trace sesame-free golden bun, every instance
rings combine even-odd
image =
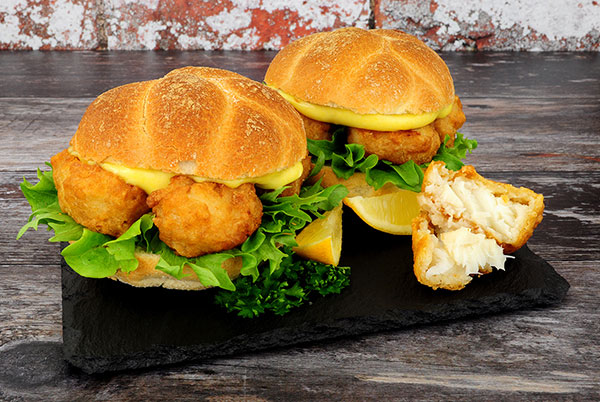
[[[143,168],[220,180],[229,180],[258,177],[291,167],[306,156],[306,140],[302,121],[297,112],[276,91],[233,72],[208,67],[186,67],[172,71],[160,79],[133,83],[112,89],[98,96],[87,109],[71,142],[71,149],[84,160],[99,163],[108,162],[134,168]]]
[[[317,33],[302,38],[284,47],[276,56],[268,68],[265,78],[266,84],[300,100],[318,105],[346,109],[359,114],[382,114],[386,115],[434,113],[453,103],[455,94],[452,77],[444,61],[430,48],[414,36],[399,31],[383,29],[365,30],[358,28],[344,28],[333,31]]]
[[[171,289],[188,290],[203,290],[207,288],[199,280],[197,276],[189,266],[184,266],[183,271],[185,276],[181,279],[178,279],[157,269],[156,266],[159,262],[160,256],[156,254],[148,253],[137,250],[134,255],[138,261],[138,266],[135,270],[128,273],[119,270],[109,278],[126,283],[135,287],[162,287]],[[228,275],[232,280],[239,276],[242,265],[241,257],[235,257],[224,261],[222,267],[227,271]]]

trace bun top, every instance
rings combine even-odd
[[[296,111],[276,91],[233,72],[205,67],[186,67],[172,71],[160,79],[123,85],[103,93],[88,107],[70,144],[73,150],[86,160],[98,163],[109,162],[135,168],[143,168],[223,180],[258,177],[290,167],[305,157],[307,152],[306,141],[302,120]]]
[[[399,31],[382,29],[366,30],[355,28],[344,28],[335,31],[318,33],[304,37],[288,45],[277,54],[269,67],[265,77],[265,83],[300,100],[320,105],[347,109],[360,114],[418,114],[438,111],[454,101],[454,88],[452,78],[444,61],[431,49],[415,37]]]

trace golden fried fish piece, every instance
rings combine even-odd
[[[305,116],[299,113],[300,117],[302,118],[307,138],[314,140],[331,140],[332,136],[330,132],[331,125],[332,124],[318,121]]]
[[[517,188],[511,185],[486,179],[479,175],[472,166],[465,166],[458,171],[452,171],[445,168],[443,162],[432,162],[426,171],[421,192],[418,196],[421,214],[412,221],[413,235],[414,271],[418,281],[430,287],[454,290],[461,289],[470,282],[473,275],[491,272],[492,268],[504,269],[505,258],[504,254],[514,252],[524,245],[542,219],[544,206],[543,196],[523,187]]]
[[[78,223],[94,231],[116,237],[125,232],[137,219],[150,210],[146,203],[146,194],[141,188],[127,183],[116,175],[103,169],[97,165],[83,162],[65,150],[50,158],[53,169],[53,176],[58,195],[60,208]]]
[[[381,159],[387,160],[397,164],[402,164],[410,160],[418,164],[429,162],[437,152],[446,135],[450,136],[448,147],[453,145],[456,131],[463,125],[466,120],[460,99],[456,96],[451,113],[446,117],[438,119],[426,126],[410,130],[388,131],[377,131],[350,127],[348,133],[348,142],[363,145],[367,154],[375,154]]]
[[[254,185],[247,183],[235,188],[230,188],[225,185],[212,182],[197,182],[186,176],[174,176],[168,187],[153,192],[148,196],[147,203],[155,213],[154,223],[158,227],[160,239],[179,254],[186,257],[193,257],[231,249],[241,244],[260,226],[262,217],[262,204],[255,191]]]
[[[405,130],[389,132],[377,131],[355,128],[349,128],[348,143],[353,143],[363,145],[367,154],[375,154],[381,159],[387,160],[397,164],[402,164],[410,160],[418,164],[429,162],[437,152],[441,143],[437,131],[430,125],[424,127],[412,130]]]

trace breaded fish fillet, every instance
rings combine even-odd
[[[290,196],[295,194],[299,194],[302,185],[309,175],[312,169],[311,157],[308,154],[302,161],[303,170],[302,174],[299,178],[285,186],[289,186],[281,194],[281,196]]]
[[[461,289],[471,281],[471,275],[491,272],[491,266],[504,270],[504,254],[516,251],[525,244],[541,221],[544,207],[543,196],[523,187],[517,188],[511,185],[488,180],[479,175],[472,166],[466,166],[458,171],[451,171],[446,169],[443,162],[432,162],[425,173],[421,192],[418,197],[421,213],[413,222],[413,237],[414,271],[418,281],[430,287],[454,290]]]
[[[440,288],[451,290],[460,290],[472,280],[472,276],[491,272],[493,266],[499,269],[503,269],[506,258],[501,247],[499,247],[493,239],[488,239],[483,234],[474,232],[467,228],[463,227],[452,231],[438,232],[425,213],[421,213],[412,221],[412,241],[414,257],[414,272],[419,282],[435,289]]]
[[[141,188],[127,183],[116,175],[94,164],[89,164],[81,161],[65,150],[51,158],[54,180],[57,190],[59,204],[62,210],[70,216],[78,223],[94,231],[116,237],[120,236],[138,219],[151,209],[146,205],[146,193]]]
[[[310,118],[303,115],[299,113],[303,121],[304,126],[307,138],[314,140],[332,140],[332,135],[330,131],[331,125],[330,123],[321,122]]]
[[[429,162],[437,152],[446,135],[450,136],[449,146],[453,145],[456,131],[463,125],[466,120],[460,99],[456,96],[451,113],[446,117],[438,119],[426,126],[411,130],[389,131],[378,131],[355,128],[349,128],[348,137],[348,143],[354,143],[363,145],[367,154],[376,154],[380,159],[384,159],[400,165],[412,159],[417,164]]]
[[[260,226],[262,218],[262,204],[255,191],[254,185],[247,183],[235,188],[212,182],[197,182],[186,176],[174,176],[168,187],[152,192],[148,197],[147,202],[155,214],[154,222],[159,230],[161,240],[182,256],[191,257],[208,254],[230,249],[241,244]]]

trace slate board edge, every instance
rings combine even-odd
[[[87,374],[96,374],[127,370],[132,370],[183,363],[272,349],[284,344],[288,346],[305,344],[406,328],[417,325],[440,323],[486,315],[502,313],[558,304],[563,300],[570,286],[554,269],[552,275],[556,276],[561,285],[552,292],[544,288],[531,288],[522,293],[509,295],[512,301],[511,305],[497,304],[498,300],[510,294],[499,294],[468,302],[469,308],[457,308],[453,305],[445,305],[445,311],[398,310],[389,310],[377,316],[363,317],[355,317],[340,319],[317,326],[307,325],[296,328],[279,328],[258,337],[254,334],[249,342],[246,336],[239,336],[222,343],[216,349],[213,345],[175,346],[157,345],[151,349],[129,355],[120,359],[79,356],[70,354],[63,341],[63,352],[66,361]],[[485,313],[480,313],[482,304],[486,306]],[[397,323],[401,315],[403,324]]]

